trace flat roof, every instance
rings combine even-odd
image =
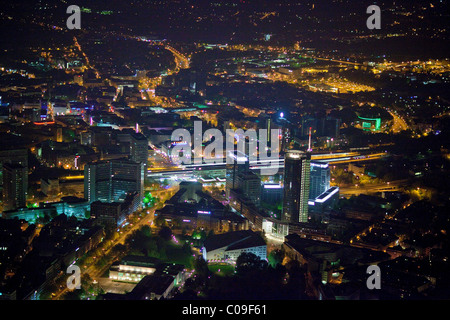
[[[223,247],[227,247],[226,251],[227,250],[234,250],[258,246],[262,246],[266,245],[265,241],[259,234],[254,232],[250,230],[242,230],[213,235],[207,238],[204,243],[204,246],[207,251],[211,251]]]
[[[128,255],[123,258],[122,257],[121,264],[124,265],[138,266],[149,267],[156,267],[156,265],[160,263],[160,260],[156,258],[152,257],[141,256],[133,255]]]

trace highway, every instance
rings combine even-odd
[[[165,49],[169,50],[175,56],[178,68],[183,69],[189,68],[189,60],[186,56],[182,54],[177,50],[173,48],[173,47],[169,45],[165,45]]]
[[[393,124],[391,128],[391,131],[394,133],[399,133],[402,131],[407,130],[409,129],[408,125],[404,119],[403,119],[394,112],[393,112],[389,110],[388,111],[393,118]]]
[[[338,60],[327,58],[323,58],[315,56],[309,55],[306,57],[318,60],[329,61],[338,63],[343,64],[347,64],[351,65],[362,66],[362,64],[361,63],[353,62],[342,60]]]

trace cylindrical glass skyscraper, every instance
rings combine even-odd
[[[288,150],[285,155],[284,182],[284,194],[283,205],[282,220],[288,222],[308,222],[308,203],[310,179],[310,166],[311,156],[309,152],[305,152],[298,150]]]

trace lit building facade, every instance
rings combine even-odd
[[[330,188],[330,171],[329,164],[325,162],[315,161],[314,160],[310,162],[310,184],[309,199],[314,199]]]
[[[260,205],[261,195],[261,178],[255,173],[249,170],[238,174],[237,179],[237,189],[239,189],[245,197],[252,201],[256,205]]]
[[[315,198],[308,201],[309,209],[310,213],[323,213],[328,211],[334,208],[337,203],[339,199],[339,187],[333,186],[328,189],[324,192]]]
[[[238,175],[248,170],[249,166],[248,157],[243,153],[239,151],[232,152],[227,152],[226,177],[226,196],[230,198],[230,191],[233,190],[238,189]]]
[[[111,280],[133,282],[138,282],[142,280],[145,276],[153,274],[156,270],[156,267],[159,262],[156,258],[152,258],[137,256],[125,256],[119,264],[112,265],[109,271],[109,277]]]
[[[84,190],[85,198],[91,203],[98,200],[104,202],[123,201],[129,192],[137,192],[142,202],[144,187],[144,165],[141,163],[136,163],[128,160],[120,159],[118,160],[100,161],[92,163],[86,164],[84,170]]]
[[[297,150],[288,150],[285,155],[284,184],[284,192],[283,203],[282,220],[288,222],[308,222],[308,205],[310,181],[310,168],[311,154]]]
[[[26,202],[28,185],[28,172],[27,167],[20,164],[5,163],[3,166],[3,202],[5,210],[10,210],[26,206]]]
[[[144,164],[144,170],[147,166],[148,158],[149,154],[148,149],[148,141],[146,137],[142,134],[140,133],[136,133],[131,135],[130,148],[130,159],[134,162],[140,163]]]

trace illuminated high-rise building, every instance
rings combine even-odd
[[[226,196],[230,198],[230,190],[236,190],[239,186],[238,175],[245,172],[249,170],[249,160],[246,154],[239,151],[231,151],[227,153],[226,176]]]
[[[0,188],[3,184],[3,165],[7,163],[17,163],[22,165],[23,166],[27,166],[28,164],[28,150],[25,148],[20,148],[16,149],[12,146],[7,146],[4,144],[0,144]]]
[[[144,164],[134,162],[124,159],[116,159],[118,160],[100,161],[86,164],[84,170],[84,190],[85,198],[91,203],[98,200],[105,202],[123,201],[128,193],[133,192],[137,192],[142,203],[144,187]]]
[[[148,141],[146,137],[142,134],[140,133],[135,133],[131,135],[130,148],[130,159],[135,162],[144,164],[144,169],[146,169],[147,165],[149,152],[148,151]]]
[[[330,170],[328,162],[314,161],[314,160],[310,162],[310,170],[311,168],[310,177],[310,184],[309,199],[314,199],[326,191],[330,188]]]
[[[237,187],[244,196],[250,200],[256,205],[260,205],[261,191],[261,178],[257,174],[250,170],[239,173],[237,176]]]
[[[310,153],[297,150],[288,150],[285,155],[284,182],[284,194],[283,203],[282,220],[288,222],[308,222],[308,204],[310,180],[310,165],[311,157]]]
[[[5,163],[3,166],[3,200],[4,210],[12,210],[17,208],[26,206],[26,200],[28,185],[28,172],[27,167],[20,164],[12,163]]]

